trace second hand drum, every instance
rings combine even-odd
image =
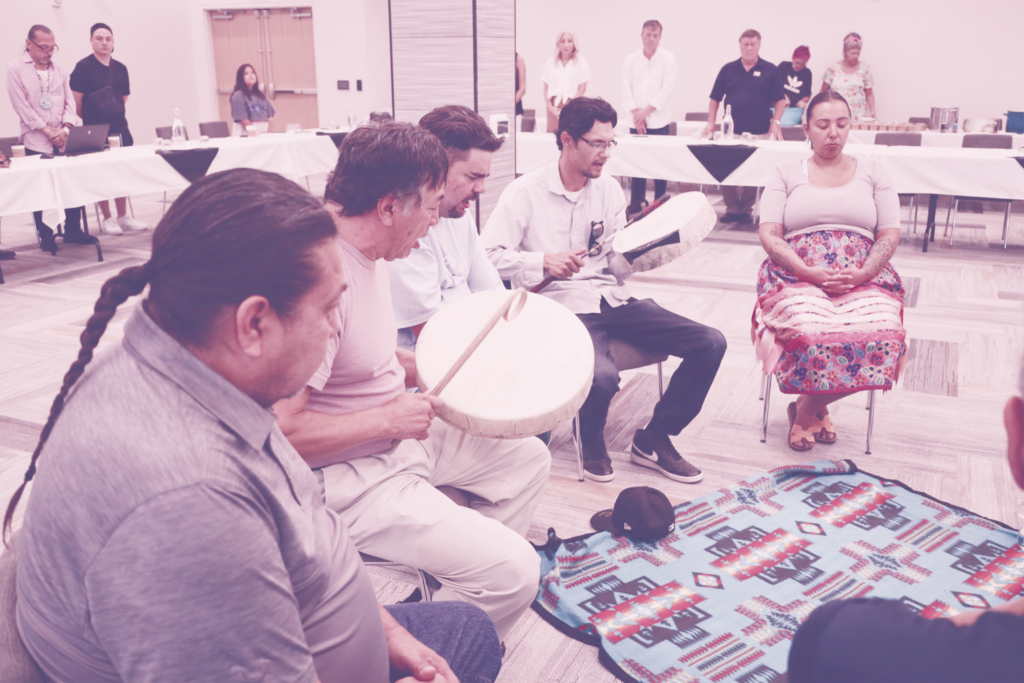
[[[500,319],[440,394],[445,403],[436,412],[448,424],[474,435],[496,438],[521,438],[543,433],[574,417],[589,393],[593,378],[594,350],[590,335],[578,318],[562,305],[540,295],[524,294],[527,298],[520,312],[511,320]],[[426,392],[433,388],[456,362],[497,310],[507,303],[512,293],[506,290],[490,290],[472,294],[447,305],[432,317],[420,333],[416,350],[416,369],[420,391]]]

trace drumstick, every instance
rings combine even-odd
[[[625,224],[622,229],[624,230],[639,220],[645,217],[668,201],[672,196],[667,193],[656,199],[648,206],[643,209],[641,213]],[[530,293],[538,293],[557,279],[553,276],[547,276],[542,282],[530,289]],[[585,252],[581,258],[586,258],[589,254]]]
[[[438,383],[425,395],[437,396],[446,387],[495,326],[500,318],[504,317],[506,321],[510,322],[516,318],[525,305],[527,298],[527,291],[523,288],[518,288],[487,322],[477,335]],[[402,439],[392,439],[388,453],[392,452],[401,443]],[[514,310],[511,310],[518,297],[519,303]]]
[[[525,304],[528,295],[524,288],[517,288],[509,298],[494,314],[443,377],[426,395],[438,396],[450,382],[495,326],[500,318],[504,317],[506,321],[511,322],[521,311]],[[520,304],[512,311],[512,307],[518,298]]]

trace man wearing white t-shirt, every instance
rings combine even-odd
[[[631,54],[626,58],[623,71],[623,107],[632,114],[633,125],[630,130],[631,134],[650,135],[669,135],[672,118],[670,103],[677,69],[676,59],[673,54],[659,47],[663,27],[658,20],[648,20],[643,25],[641,36],[643,48]],[[640,210],[646,194],[646,179],[633,177],[631,187],[631,200],[626,214],[631,214]],[[663,195],[667,188],[667,180],[655,180],[655,198]]]
[[[442,307],[473,292],[503,288],[500,275],[484,253],[470,208],[485,190],[485,182],[490,173],[492,154],[501,147],[503,140],[495,136],[482,117],[467,107],[451,105],[434,109],[420,120],[419,126],[435,135],[445,148],[449,163],[446,189],[439,208],[439,221],[408,257],[392,262],[390,270],[392,298],[398,329],[398,345],[413,351],[422,326]]]

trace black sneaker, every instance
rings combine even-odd
[[[747,213],[740,214],[735,214],[734,222],[741,224],[750,224],[753,222],[751,214]]]
[[[724,223],[735,223],[737,220],[737,214],[726,212],[719,220],[719,222]]]
[[[15,251],[9,250],[0,250],[0,260],[7,260],[14,259],[16,255]]]
[[[584,459],[584,477],[591,480],[602,483],[611,482],[614,478],[615,474],[610,460],[604,460],[589,462]]]
[[[668,435],[654,435],[641,428],[635,432],[631,450],[631,459],[634,463],[660,471],[663,475],[672,480],[684,483],[696,483],[702,480],[703,472],[689,463],[677,452]]]
[[[76,231],[72,232],[66,232],[63,237],[64,244],[83,244],[94,245],[98,243],[98,239],[94,236],[85,234],[84,232]]]

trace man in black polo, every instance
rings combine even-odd
[[[703,136],[711,136],[715,129],[717,113],[723,98],[730,107],[736,135],[748,132],[754,135],[781,140],[781,118],[787,103],[776,66],[758,57],[761,40],[760,32],[749,28],[741,34],[740,41],[741,58],[722,67],[717,77],[710,96],[709,117]],[[751,223],[751,212],[756,196],[756,187],[723,186],[722,191],[727,211],[720,221],[726,223]]]

